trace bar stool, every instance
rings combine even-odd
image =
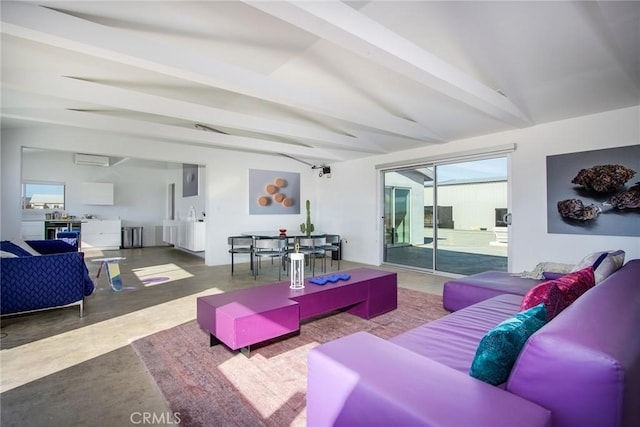
[[[232,276],[234,273],[234,254],[248,254],[250,257],[250,263],[252,271],[253,269],[253,238],[246,236],[229,236],[228,239],[228,243],[230,247],[228,252],[231,254],[231,268]]]

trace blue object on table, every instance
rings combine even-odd
[[[333,275],[317,277],[310,278],[308,282],[319,285],[324,285],[329,282],[335,283],[339,280],[349,280],[351,276],[348,274],[335,274]]]

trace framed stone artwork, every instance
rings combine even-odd
[[[548,156],[546,160],[547,174],[547,224],[549,233],[630,236],[640,236],[640,144],[622,147]]]

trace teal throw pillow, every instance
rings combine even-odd
[[[480,342],[470,369],[471,376],[493,385],[503,384],[507,379],[519,354],[528,338],[545,324],[547,318],[545,305],[542,303],[527,310],[518,313],[498,325],[487,333]]]

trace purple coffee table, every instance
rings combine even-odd
[[[363,318],[368,319],[393,310],[397,308],[397,274],[369,268],[360,268],[341,272],[350,275],[350,279],[319,285],[305,281],[305,289],[293,290],[289,288],[290,282],[286,281],[197,298],[197,320],[200,326],[210,333],[210,346],[222,342],[232,350],[240,349],[247,356],[251,345],[271,339],[299,331],[300,321],[341,309]]]

